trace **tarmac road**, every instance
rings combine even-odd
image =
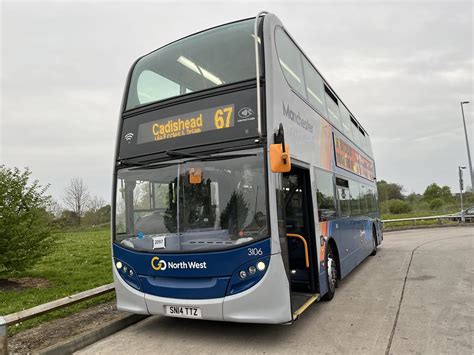
[[[162,354],[181,353],[370,353],[378,354],[439,353],[473,354],[474,298],[473,287],[474,227],[451,227],[386,233],[384,241],[375,257],[369,257],[341,283],[332,302],[321,302],[313,305],[292,326],[274,326],[201,321],[154,316],[123,330],[88,347],[78,353],[85,354],[110,353],[158,353]]]

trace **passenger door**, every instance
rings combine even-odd
[[[313,209],[310,186],[309,171],[292,164],[291,172],[283,174],[283,185],[288,248],[291,284],[292,291],[310,292],[315,293],[317,289],[317,281],[314,275],[317,275],[316,252]]]

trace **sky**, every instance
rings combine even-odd
[[[228,1],[221,2],[197,1],[180,2],[100,1],[42,2],[1,1],[1,27],[0,56],[1,72],[0,163],[12,167],[28,167],[42,184],[50,184],[49,193],[60,202],[64,190],[72,177],[82,178],[92,193],[110,201],[114,146],[122,94],[128,70],[136,58],[183,36],[230,21],[254,16],[262,9],[276,14],[301,47],[372,137],[378,178],[403,185],[405,193],[422,193],[427,185],[433,182],[450,186],[453,192],[459,192],[457,165],[468,165],[459,101],[473,101],[473,1],[304,1],[300,2]],[[473,103],[464,106],[471,149],[474,145]],[[471,183],[466,175],[466,186]]]

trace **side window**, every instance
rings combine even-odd
[[[310,103],[320,112],[324,115],[327,112],[325,100],[324,85],[323,81],[321,77],[314,68],[304,56],[303,58],[303,64],[304,72],[306,83],[306,87],[307,97]]]
[[[359,194],[360,206],[360,210],[361,214],[367,214],[368,212],[368,207],[366,198],[367,192],[367,188],[365,185],[361,184],[359,184]]]
[[[355,120],[351,115],[350,117],[351,123],[351,127],[352,135],[354,143],[358,146],[360,146],[360,138],[359,140],[360,134],[357,122]]]
[[[350,216],[351,212],[350,204],[350,200],[349,183],[347,180],[340,178],[336,177],[337,194],[338,200],[339,214],[341,217],[345,217]]]
[[[370,213],[375,211],[374,194],[372,187],[367,189],[366,200],[368,211]]]
[[[170,97],[177,96],[180,94],[180,86],[179,84],[164,77],[152,71],[148,70],[144,70],[140,75],[137,82],[137,90],[138,100],[140,104],[143,104],[160,100]]]
[[[361,213],[359,195],[359,186],[358,182],[351,180],[349,185],[350,189],[351,207],[351,211],[352,211],[351,215],[360,215]]]
[[[367,144],[366,139],[365,132],[363,132],[363,130],[359,128],[359,146],[362,151],[367,152]]]
[[[281,28],[277,28],[275,34],[275,38],[278,57],[280,65],[284,75],[290,86],[304,97],[306,97],[303,77],[303,73],[301,55],[299,49]]]
[[[336,217],[336,210],[334,190],[333,175],[332,173],[315,168],[316,190],[319,221],[326,221]]]
[[[371,143],[370,138],[368,134],[366,134],[365,138],[366,138],[367,154],[368,152],[369,156],[373,157],[373,153]]]
[[[334,125],[340,129],[341,126],[340,121],[340,116],[339,107],[337,102],[337,98],[332,94],[328,88],[325,88],[325,93],[327,108],[327,116],[330,122]]]
[[[352,140],[354,140],[351,127],[352,124],[350,120],[350,114],[346,107],[344,105],[340,105],[341,120],[342,128],[343,133]]]

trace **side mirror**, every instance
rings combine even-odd
[[[189,183],[192,184],[200,184],[202,181],[202,170],[199,168],[191,168],[189,171]]]
[[[270,144],[270,159],[271,171],[275,173],[280,173],[289,172],[291,169],[291,161],[289,149],[289,145],[285,144],[283,125],[280,123],[278,131],[274,136],[275,144]]]

